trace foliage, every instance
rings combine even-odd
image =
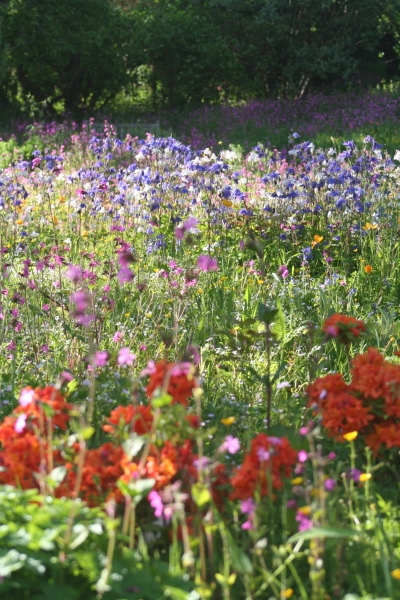
[[[83,107],[94,109],[111,98],[127,81],[127,63],[129,32],[120,12],[107,0],[89,0],[83,4],[76,0],[69,0],[63,4],[62,9],[52,1],[20,0],[10,0],[3,8],[3,42],[8,48],[10,66],[19,85],[23,100],[31,98],[37,103],[43,103],[53,108],[57,103],[66,111],[74,111]]]

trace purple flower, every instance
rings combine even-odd
[[[283,279],[285,279],[289,276],[289,272],[286,265],[281,265],[278,269],[277,273],[282,276]]]
[[[163,507],[164,509],[163,503],[161,497],[158,493],[157,491],[153,490],[149,493],[148,498],[148,500],[151,506],[154,510],[154,516],[157,518],[161,517],[163,513]]]
[[[15,431],[19,434],[22,433],[26,426],[27,415],[25,414],[21,414],[17,419],[14,426]]]
[[[336,484],[335,480],[331,478],[325,479],[324,486],[327,491],[332,491],[334,488]]]
[[[94,359],[94,366],[98,367],[102,367],[106,366],[108,357],[108,355],[107,351],[96,351]]]
[[[259,458],[260,462],[267,462],[270,458],[270,452],[262,448],[259,448],[257,452],[258,460]]]
[[[60,375],[60,376],[64,383],[65,382],[69,382],[73,380],[73,376],[67,371],[63,371]]]
[[[304,513],[299,510],[298,509],[295,519],[299,524],[299,528],[298,526],[299,531],[305,531],[309,529],[313,526],[312,520],[307,517]]]
[[[134,277],[134,273],[127,267],[122,267],[118,272],[118,278],[120,285],[123,285],[124,283],[128,283],[132,281]]]
[[[361,472],[359,469],[353,468],[347,473],[347,477],[348,479],[352,479],[356,482],[358,482],[360,478]]]
[[[202,270],[206,272],[211,271],[216,271],[218,268],[217,260],[207,255],[202,255],[198,257],[197,266]]]
[[[21,405],[24,409],[26,407],[33,402],[35,393],[33,389],[25,388],[21,391],[20,395],[19,400],[20,407]]]
[[[72,282],[76,283],[80,281],[82,277],[82,271],[81,267],[74,265],[70,264],[68,267],[66,274],[66,277],[70,279]]]
[[[119,365],[126,365],[131,366],[135,360],[136,359],[136,355],[132,353],[131,353],[129,348],[125,347],[126,348],[121,348],[118,355],[117,361]]]
[[[219,448],[220,452],[227,452],[231,454],[236,454],[240,449],[240,444],[239,440],[231,435],[227,435],[224,442]]]

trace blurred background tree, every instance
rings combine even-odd
[[[116,96],[122,94],[153,109],[256,98],[275,97],[297,98],[312,90],[341,91],[374,85],[380,82],[400,79],[400,0],[223,0],[68,0],[58,3],[53,0],[1,0],[0,5],[0,102],[22,107],[35,103],[46,107],[48,111],[90,112],[112,104]]]

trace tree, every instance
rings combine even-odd
[[[38,102],[47,101],[51,107],[58,102],[63,103],[65,110],[70,111],[85,108],[92,110],[115,95],[128,79],[128,64],[132,57],[130,46],[130,35],[127,21],[123,13],[117,7],[107,0],[64,0],[61,4],[52,0],[9,0],[4,9],[4,41],[9,47],[10,62],[19,83],[23,95],[30,95]]]

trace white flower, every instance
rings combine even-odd
[[[396,150],[395,154],[393,158],[394,158],[394,160],[400,161],[400,151],[398,150]]]

